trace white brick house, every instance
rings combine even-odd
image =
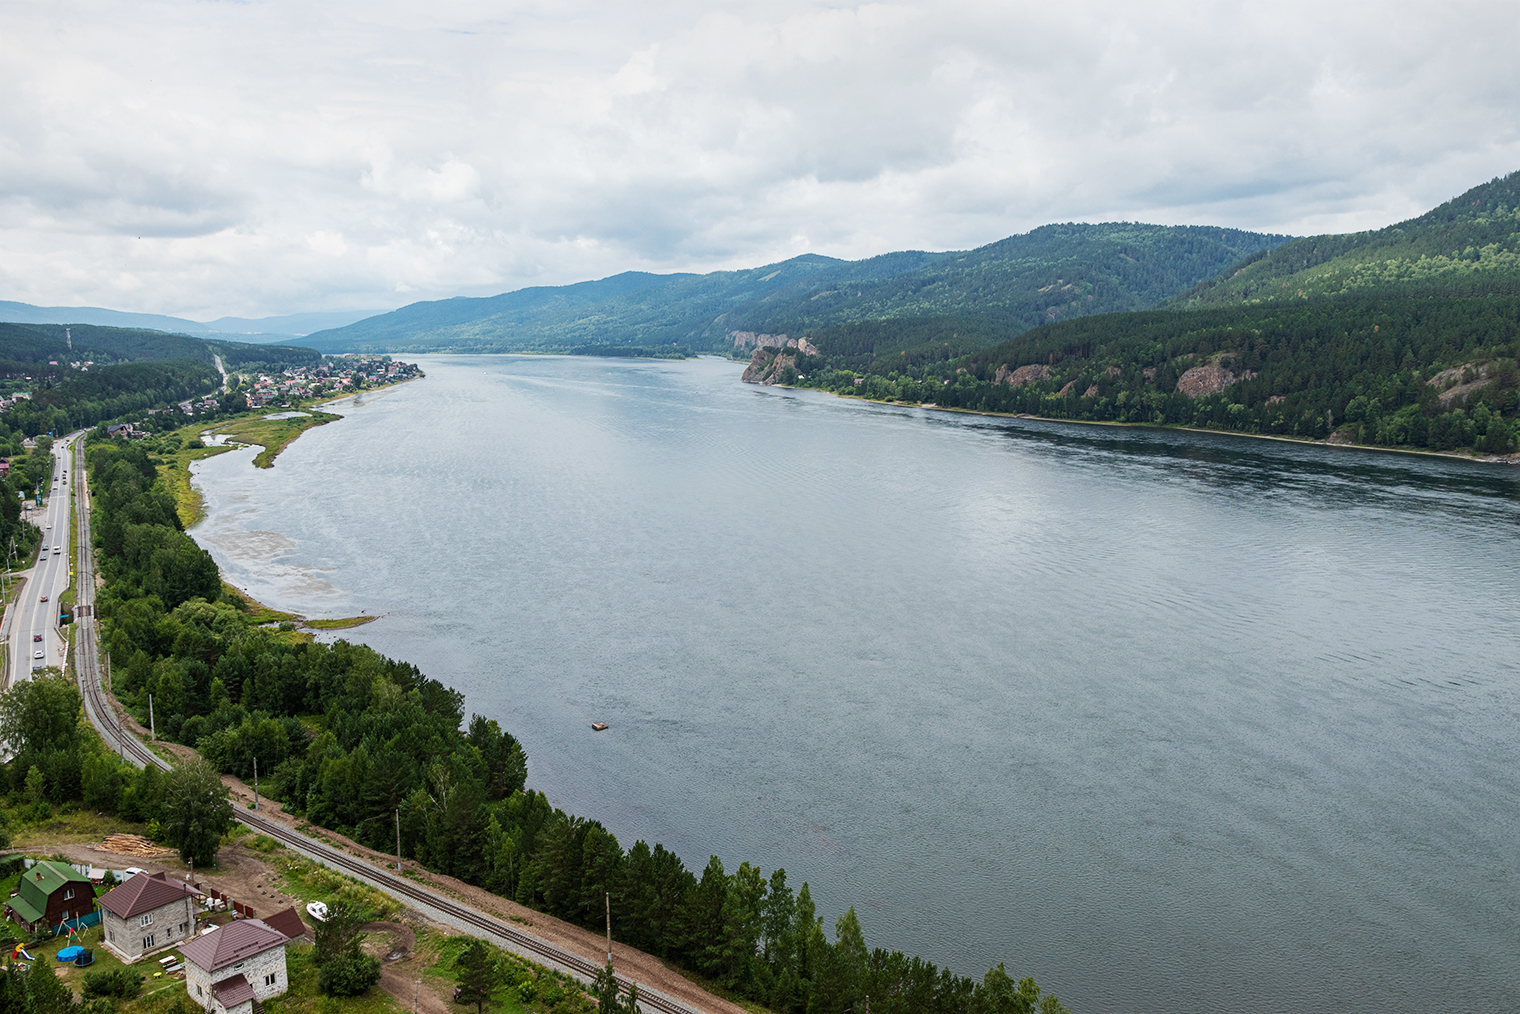
[[[130,963],[150,952],[171,946],[194,935],[197,915],[195,898],[202,893],[181,881],[169,879],[163,873],[135,875],[98,899],[102,923],[104,946],[125,962]]]
[[[282,927],[278,929],[262,919],[248,919],[235,921],[186,943],[180,950],[185,959],[186,989],[192,1000],[212,1014],[251,1014],[254,1002],[283,994],[288,988],[285,949],[287,942],[299,934],[290,932],[281,920],[294,915],[294,925],[305,929],[292,909],[270,918]]]

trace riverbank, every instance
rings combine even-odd
[[[245,419],[212,428],[215,434],[228,437],[238,443],[260,445],[263,449],[253,460],[254,467],[271,468],[279,454],[306,430],[339,420],[342,415],[303,408],[300,415],[288,415],[283,418],[262,417]]]
[[[1497,456],[1481,456],[1452,451],[1433,451],[1419,448],[1372,445],[1329,439],[1321,440],[1299,437],[1151,423],[1136,423],[1106,420],[1087,420],[1047,417],[1026,413],[1009,413],[924,403],[879,400],[817,388],[775,384],[769,386],[798,391],[814,391],[841,399],[893,407],[926,410],[969,415],[1087,426],[1183,432],[1264,440],[1286,443],[1294,445],[1397,454],[1489,464],[1520,466],[1520,453]]]

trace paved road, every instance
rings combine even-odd
[[[536,962],[571,974],[588,984],[600,970],[598,963],[527,933],[500,920],[419,885],[395,873],[238,807],[233,814],[239,822],[322,864],[375,887],[429,917]],[[120,725],[107,700],[102,685],[93,612],[95,589],[82,444],[81,440],[69,478],[81,504],[77,522],[80,620],[77,625],[75,656],[76,672],[86,715],[108,745],[139,769],[150,762],[166,770],[171,766]],[[703,1014],[703,1009],[640,985],[641,1007],[666,1014]],[[619,983],[626,993],[631,982],[619,974]]]
[[[32,672],[47,665],[62,666],[65,660],[66,641],[58,625],[58,596],[69,587],[72,556],[70,549],[70,487],[76,476],[63,480],[63,471],[70,469],[73,447],[81,434],[73,434],[54,443],[52,477],[43,508],[32,512],[32,519],[42,530],[41,549],[22,590],[7,617],[9,667],[6,676],[6,686],[31,678]],[[39,650],[45,654],[42,658],[34,657]]]

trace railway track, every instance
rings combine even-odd
[[[241,824],[329,867],[350,875],[464,931],[486,939],[531,960],[565,971],[588,983],[601,971],[601,966],[580,955],[533,936],[359,858],[250,812],[235,808],[234,816]],[[74,444],[75,460],[74,488],[77,494],[77,557],[76,582],[79,619],[75,644],[75,667],[87,717],[110,746],[115,746],[122,757],[139,768],[153,764],[167,771],[172,766],[120,725],[103,689],[94,619],[94,575],[89,526],[89,505],[81,438]],[[641,1006],[666,1014],[705,1014],[701,1009],[642,986],[638,997]],[[634,982],[618,974],[620,990],[626,994]]]

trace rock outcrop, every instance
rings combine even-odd
[[[789,340],[787,334],[772,334],[740,331],[730,333],[736,348],[744,349],[751,348],[778,348],[796,344]]]
[[[1429,386],[1444,388],[1437,398],[1443,407],[1448,407],[1454,400],[1461,398],[1464,402],[1470,393],[1492,383],[1494,378],[1490,374],[1488,364],[1468,363],[1460,366],[1441,371],[1425,383]]]
[[[1006,383],[1012,387],[1017,387],[1025,384],[1048,379],[1051,371],[1046,364],[1035,364],[1022,366],[1011,370],[1005,363],[997,371],[994,378],[994,383],[1001,384]]]
[[[1236,382],[1238,378],[1230,371],[1217,362],[1213,362],[1189,369],[1180,376],[1177,385],[1177,390],[1192,399],[1220,393]]]

